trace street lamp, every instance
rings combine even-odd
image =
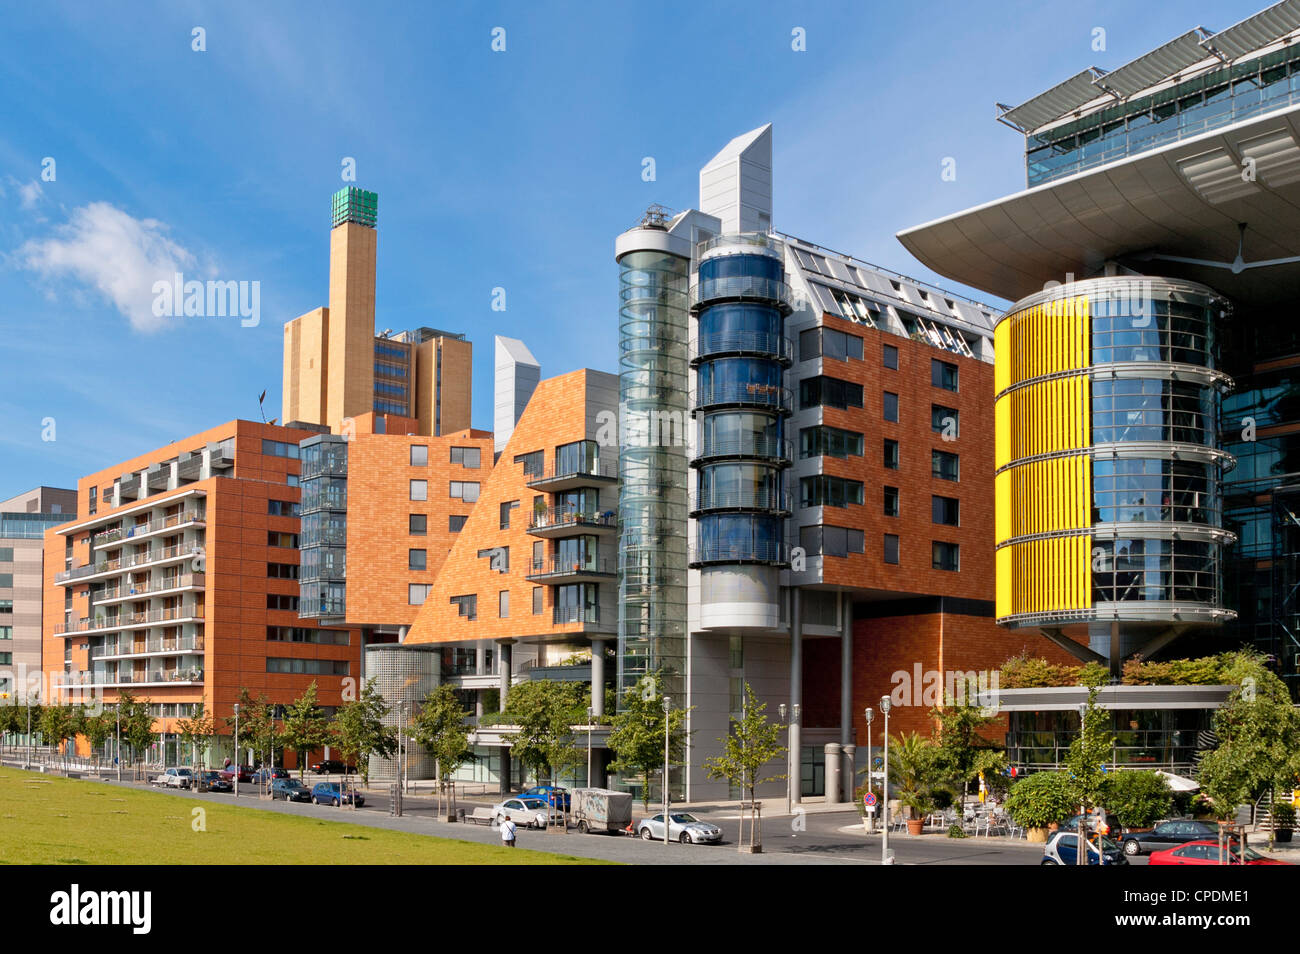
[[[592,721],[594,717],[594,709],[589,704],[586,708],[587,720],[587,786],[592,788]]]
[[[883,814],[882,847],[882,865],[893,864],[888,847],[888,841],[890,821],[889,814],[889,765],[888,761],[889,749],[888,718],[892,703],[889,696],[881,696],[880,707],[884,715],[884,759],[883,763],[884,777],[882,789],[884,806]]]
[[[792,769],[791,754],[787,744],[787,815],[790,815],[792,811],[792,799],[790,779]],[[786,721],[787,717],[788,708],[785,703],[781,703],[778,707],[779,716],[782,723],[786,724],[787,732],[787,741],[789,727]]]
[[[115,753],[115,757],[117,776],[117,781],[121,782],[121,766],[120,743],[120,693],[119,698],[115,706],[116,726]]]
[[[669,812],[669,716],[671,709],[671,698],[665,694],[662,698],[662,706],[665,717],[665,737],[663,787],[663,801],[664,843],[666,847],[669,843],[670,819]]]
[[[870,707],[866,707],[864,713],[867,726],[867,757],[866,761],[867,771],[867,792],[874,792],[871,729],[875,714],[874,710]],[[874,819],[874,813],[870,813],[867,818]]]
[[[241,773],[239,743],[239,704],[235,703],[233,707],[235,719],[234,737],[233,738],[234,760],[233,797],[237,798],[239,793],[239,781]]]

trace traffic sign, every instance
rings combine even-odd
[[[868,792],[863,795],[864,806],[867,808],[873,808],[877,803],[876,795],[872,792]]]

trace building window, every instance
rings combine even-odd
[[[544,469],[544,451],[539,450],[515,456],[514,462],[523,465],[523,473],[525,477],[541,477]]]
[[[427,466],[428,462],[428,445],[411,445],[410,450],[410,466]]]
[[[935,495],[932,498],[932,523],[953,526],[959,526],[959,499]]]
[[[900,513],[899,488],[886,486],[883,489],[883,512],[886,517],[898,517]]]
[[[505,530],[510,529],[511,517],[511,511],[519,507],[520,501],[514,500],[500,503],[500,520],[499,525],[500,529]]]
[[[13,600],[0,600],[0,614],[12,614],[13,610]]]
[[[958,365],[936,359],[932,359],[931,366],[932,385],[953,392],[958,392]]]
[[[266,439],[262,440],[262,453],[268,456],[283,457],[293,459],[299,459],[299,444],[282,442]]]
[[[899,352],[897,347],[889,344],[883,344],[882,349],[882,366],[887,369],[897,370],[899,366]]]
[[[861,505],[863,501],[863,482],[826,475],[817,475],[800,479],[801,507],[821,506],[844,507],[850,505]]]
[[[939,570],[952,571],[959,571],[959,544],[938,541],[934,541],[932,547],[932,568]]]
[[[0,563],[8,563],[13,562],[13,548],[0,548]]]
[[[423,514],[410,514],[408,518],[408,533],[411,535],[427,535],[427,515]]]
[[[289,501],[268,500],[268,515],[276,516],[297,517],[300,515],[300,504]]]
[[[428,498],[428,484],[427,480],[421,480],[412,479],[409,483],[409,499],[413,501],[426,501]]]
[[[508,618],[510,614],[510,605],[509,598],[510,594],[508,590],[499,591],[499,601],[498,614],[500,618]]]
[[[885,421],[892,422],[899,422],[899,402],[898,395],[894,393],[886,391],[883,395],[883,417]]]
[[[932,405],[932,419],[931,423],[932,431],[942,434],[946,437],[955,438],[959,436],[959,413],[957,409],[939,405]]]
[[[450,603],[458,607],[458,615],[471,620],[477,619],[477,594],[470,595],[454,596],[450,598]]]
[[[475,502],[479,499],[480,483],[476,482],[471,482],[451,481],[449,491],[450,497],[454,499],[459,499],[465,502]]]
[[[303,643],[323,645],[350,645],[350,633],[346,630],[316,629],[300,627],[267,626],[266,637],[268,641]]]
[[[932,476],[938,479],[954,481],[959,481],[959,458],[957,454],[932,449]]]
[[[267,545],[270,546],[296,549],[299,545],[299,536],[298,534],[269,531],[267,535]]]
[[[864,534],[862,530],[828,525],[815,525],[800,528],[800,544],[809,556],[816,555],[844,557],[854,553],[862,553],[864,549]]]
[[[861,337],[830,328],[820,327],[800,332],[800,361],[821,357],[836,360],[863,359],[863,342]]]
[[[818,376],[800,380],[800,403],[802,408],[821,406],[843,409],[863,407],[863,385],[827,376]]]
[[[408,570],[415,571],[423,571],[427,569],[427,550],[423,549],[408,549]]]
[[[454,515],[449,515],[449,532],[455,533],[460,531],[464,527],[467,520],[467,515]]]
[[[476,469],[480,467],[480,448],[452,447],[450,450],[450,462],[467,468]]]
[[[350,663],[345,660],[328,660],[293,658],[282,658],[266,657],[266,673],[284,673],[347,676],[350,670]]]
[[[883,461],[885,469],[899,469],[899,444],[897,440],[885,439],[883,443]]]
[[[298,579],[299,568],[297,565],[278,563],[267,563],[267,574],[268,578],[294,579]]]
[[[534,587],[532,593],[532,611],[533,615],[541,615],[544,610],[544,587]]]
[[[862,456],[864,435],[860,433],[826,426],[819,425],[800,429],[800,459],[821,456],[831,456],[844,459],[849,456]]]
[[[899,564],[899,536],[894,534],[885,534],[883,538],[883,559],[886,564]]]
[[[431,584],[408,584],[408,605],[422,605],[426,600],[429,592],[431,588]]]
[[[299,607],[299,596],[280,594],[267,594],[267,609],[274,610],[296,611]]]

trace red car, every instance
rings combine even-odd
[[[1150,865],[1217,865],[1219,861],[1219,845],[1217,841],[1202,840],[1192,842],[1179,846],[1151,853],[1149,861]],[[1245,852],[1245,864],[1250,865],[1285,865],[1291,863],[1267,858],[1247,845]],[[1230,848],[1232,855],[1230,863],[1235,864],[1241,862],[1238,853],[1240,843],[1232,842]]]
[[[251,768],[247,766],[238,766],[231,765],[223,767],[220,771],[221,776],[224,780],[234,783],[236,772],[238,772],[238,780],[240,784],[251,784],[253,781],[253,772]]]

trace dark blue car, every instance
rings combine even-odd
[[[312,790],[311,799],[312,803],[335,806],[341,804],[351,804],[354,796],[351,792],[344,793],[339,782],[321,782],[316,784]],[[365,803],[364,797],[359,793],[355,793],[355,801],[356,807],[363,807]]]
[[[567,789],[549,785],[539,785],[522,792],[520,797],[530,797],[543,799],[550,805],[566,812],[570,811],[570,795]]]

